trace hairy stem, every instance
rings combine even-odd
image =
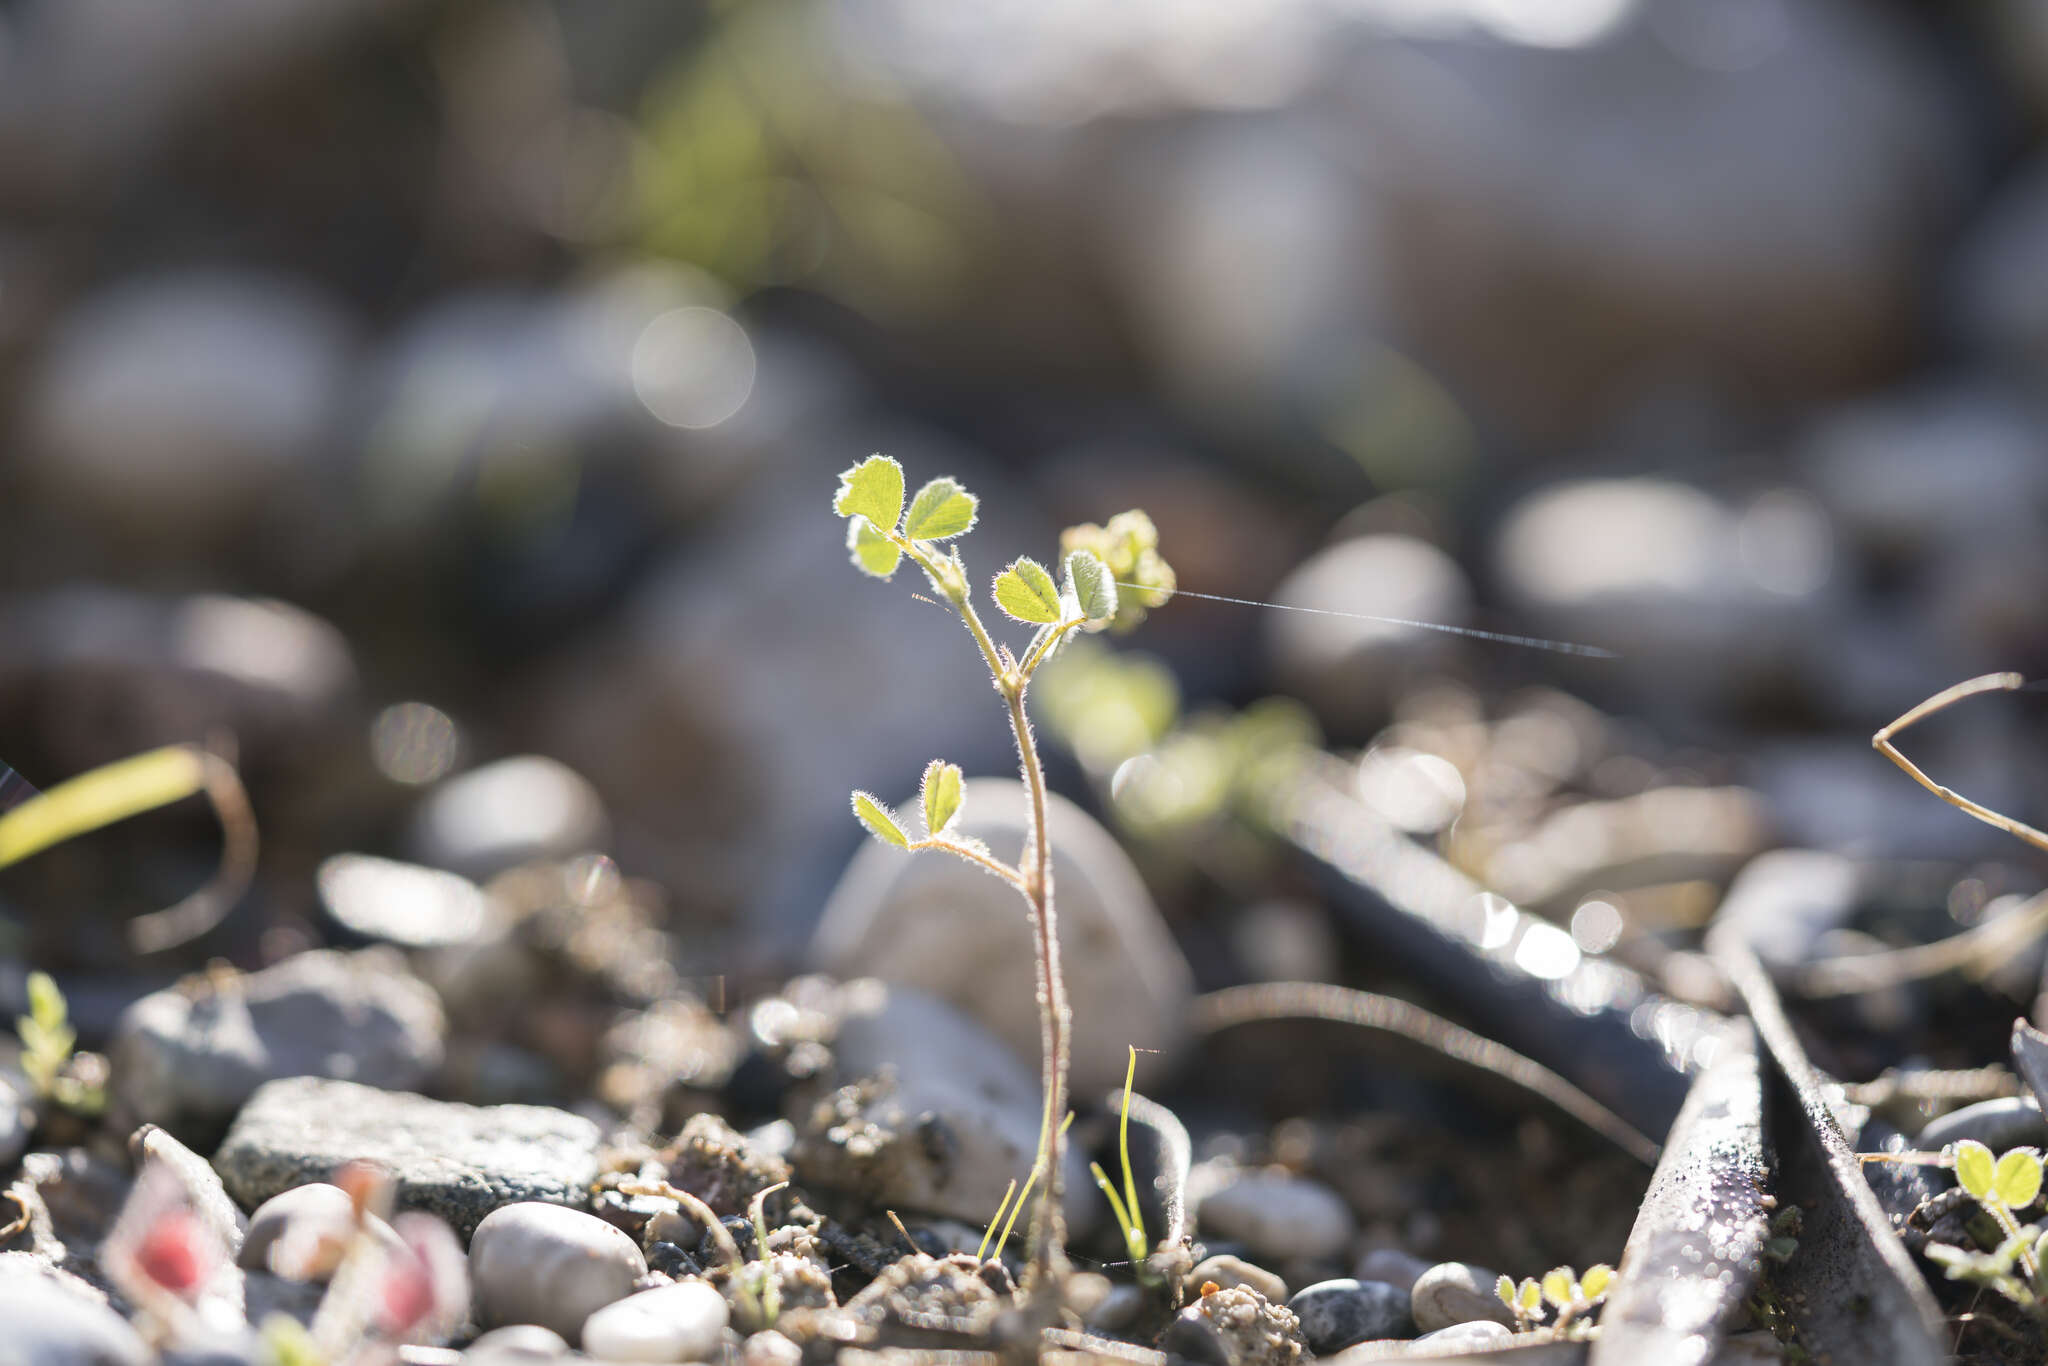
[[[1028,798],[1025,850],[1019,864],[1036,940],[1042,1059],[1042,1083],[1045,1101],[1041,1148],[1046,1183],[1034,1212],[1029,1283],[1042,1292],[1057,1284],[1064,1269],[1063,1132],[1055,1126],[1055,1118],[1065,1112],[1068,1064],[1067,1030],[1070,1025],[1054,910],[1053,882],[1044,775],[1024,706],[1023,681],[1004,689]]]

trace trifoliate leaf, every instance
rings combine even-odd
[[[1514,1282],[1509,1276],[1501,1274],[1496,1284],[1496,1294],[1502,1303],[1511,1309],[1516,1306],[1516,1288]]]
[[[1018,621],[1035,624],[1050,624],[1060,619],[1060,594],[1049,572],[1040,564],[1027,558],[1020,558],[995,579],[994,600],[1004,612]]]
[[[1598,1300],[1603,1297],[1612,1284],[1614,1273],[1612,1268],[1605,1264],[1597,1264],[1586,1270],[1581,1279],[1580,1287],[1583,1298],[1589,1302]]]
[[[1969,1194],[1982,1202],[1993,1194],[1995,1175],[1995,1163],[1990,1149],[1978,1141],[1965,1139],[1955,1143],[1954,1166],[1958,1182]]]
[[[903,511],[904,479],[900,464],[888,456],[876,454],[840,475],[840,485],[833,507],[842,516],[865,516],[879,529],[894,530]]]
[[[925,770],[921,790],[921,803],[927,831],[936,836],[948,826],[959,813],[963,800],[962,771],[957,765],[934,759]]]
[[[885,580],[892,576],[900,561],[902,552],[895,544],[884,537],[864,515],[849,519],[848,546],[853,563],[866,574]]]
[[[2020,1210],[2031,1204],[2041,1192],[2043,1176],[2042,1162],[2039,1156],[2029,1149],[2020,1148],[2007,1152],[1997,1161],[1993,1184],[1994,1195],[2009,1209]]]
[[[878,840],[899,848],[907,848],[909,841],[899,824],[893,812],[870,793],[856,790],[851,794],[851,806],[856,817]]]
[[[923,486],[912,501],[903,529],[905,535],[917,540],[944,540],[966,533],[975,525],[979,500],[950,477],[939,477]]]
[[[1117,590],[1107,567],[1092,551],[1079,549],[1068,553],[1065,562],[1067,591],[1076,602],[1080,614],[1090,622],[1105,622],[1116,614],[1118,603]]]
[[[1547,1273],[1542,1279],[1542,1290],[1544,1297],[1554,1306],[1561,1308],[1572,1302],[1572,1277],[1569,1267],[1558,1267]]]

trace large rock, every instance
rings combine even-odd
[[[312,1077],[270,1082],[245,1106],[213,1160],[229,1190],[244,1207],[252,1207],[287,1189],[331,1179],[346,1163],[360,1159],[381,1165],[394,1179],[397,1207],[435,1213],[464,1238],[494,1209],[524,1200],[578,1207],[586,1205],[598,1170],[599,1127],[586,1118],[546,1107],[513,1105],[476,1107]]]
[[[1032,937],[1026,905],[1010,886],[959,859],[932,851],[911,856],[870,841],[860,850],[828,901],[809,953],[817,967],[843,977],[874,976],[939,996],[990,1027],[1017,1057],[1035,1065],[1040,1051]],[[1192,989],[1189,970],[1134,866],[1106,830],[1080,809],[1054,795],[1049,803],[1056,913],[1073,1028],[1072,1083],[1077,1098],[1091,1099],[1124,1081],[1128,1046],[1139,1047],[1139,1085],[1163,1072],[1185,1040]],[[969,781],[958,830],[986,841],[999,859],[1015,859],[1023,845],[1026,803],[1021,783],[1007,780]]]
[[[173,1131],[211,1138],[264,1083],[287,1077],[336,1077],[378,1087],[401,1089],[420,1086],[442,1062],[445,1020],[432,989],[412,976],[394,951],[374,949],[355,954],[321,950],[302,953],[255,974],[198,976],[138,1000],[123,1016],[112,1049],[116,1094],[137,1119],[156,1122]]]

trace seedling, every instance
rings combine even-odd
[[[1143,1269],[1150,1249],[1137,1196],[1137,1189],[1130,1160],[1129,1139],[1130,1106],[1137,1054],[1135,1047],[1130,1047],[1120,1118],[1119,1149],[1123,1181],[1122,1197],[1098,1164],[1090,1162],[1090,1170],[1110,1205],[1124,1239],[1126,1251],[1134,1268]]]
[[[1497,1295],[1515,1317],[1518,1331],[1534,1331],[1553,1310],[1556,1316],[1547,1329],[1555,1339],[1584,1339],[1592,1335],[1593,1325],[1587,1315],[1607,1298],[1614,1281],[1613,1269],[1601,1263],[1590,1268],[1581,1276],[1568,1266],[1553,1269],[1539,1281],[1527,1277],[1518,1286],[1509,1276],[1501,1275],[1496,1286]]]
[[[1062,535],[1061,578],[1031,558],[1014,559],[991,583],[993,602],[1010,619],[1038,628],[1020,655],[991,639],[973,602],[968,573],[957,547],[945,546],[974,528],[979,500],[947,476],[927,482],[905,506],[904,473],[896,460],[877,454],[842,473],[833,510],[847,520],[848,548],[856,568],[876,578],[889,579],[907,557],[923,571],[934,593],[954,610],[974,641],[1007,712],[1028,799],[1024,849],[1016,866],[1003,863],[981,842],[956,832],[962,799],[962,772],[956,765],[935,759],[927,766],[920,791],[925,835],[914,839],[895,812],[867,791],[852,793],[852,812],[875,838],[900,850],[944,850],[1014,886],[1026,902],[1035,940],[1037,995],[1040,1013],[1044,1110],[1032,1175],[1045,1183],[1033,1216],[1030,1283],[1047,1292],[1064,1271],[1063,1170],[1064,1126],[1054,1120],[1066,1111],[1070,1021],[1057,934],[1044,774],[1026,711],[1026,693],[1034,673],[1074,632],[1129,628],[1174,590],[1173,573],[1158,553],[1156,530],[1142,512],[1126,512],[1106,524],[1073,527]]]
[[[2048,1263],[2048,1234],[2038,1226],[2021,1226],[2016,1216],[2041,1196],[2044,1168],[2039,1154],[2028,1148],[2016,1148],[1995,1159],[1988,1147],[1974,1140],[1960,1140],[1942,1154],[1947,1164],[1953,1166],[1960,1189],[1968,1193],[1997,1225],[2002,1236],[1997,1247],[1988,1252],[1930,1241],[1924,1255],[1945,1268],[1950,1279],[1969,1281],[1993,1290],[2020,1306],[2041,1316],[2048,1290],[2042,1267]]]
[[[68,1024],[68,1005],[52,977],[40,971],[29,973],[27,983],[30,1005],[30,1015],[17,1018],[17,1033],[22,1046],[19,1064],[39,1096],[79,1115],[94,1116],[104,1111],[106,1100],[104,1085],[88,1077],[80,1077],[72,1067],[77,1032]]]

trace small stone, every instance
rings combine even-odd
[[[155,1356],[125,1320],[76,1277],[39,1267],[27,1254],[9,1253],[0,1258],[0,1324],[4,1324],[5,1358],[11,1366],[146,1366]]]
[[[287,1077],[333,1077],[398,1091],[422,1085],[442,1062],[445,1021],[435,993],[411,974],[394,950],[376,949],[354,954],[323,950],[301,953],[254,974],[193,978],[140,999],[123,1015],[111,1051],[116,1093],[137,1119],[155,1122],[178,1134],[209,1140],[265,1082]]]
[[[489,916],[489,903],[481,889],[464,877],[438,869],[360,854],[339,854],[322,861],[314,878],[323,909],[348,934],[416,949],[466,943],[484,932]]]
[[[803,1349],[790,1338],[775,1330],[766,1330],[750,1335],[741,1347],[741,1366],[799,1366],[803,1359]]]
[[[1433,1266],[1417,1279],[1411,1291],[1411,1309],[1417,1330],[1426,1333],[1475,1320],[1489,1320],[1512,1328],[1513,1314],[1497,1295],[1498,1273],[1469,1264],[1448,1262]]]
[[[1457,1348],[1484,1351],[1509,1340],[1514,1335],[1510,1328],[1491,1320],[1475,1320],[1441,1328],[1415,1339],[1417,1346],[1426,1343],[1437,1349]]]
[[[24,1094],[6,1076],[0,1074],[0,1170],[9,1167],[25,1151],[37,1119]]]
[[[1223,1288],[1243,1286],[1253,1289],[1270,1301],[1278,1303],[1287,1301],[1287,1290],[1284,1280],[1275,1273],[1233,1255],[1219,1254],[1206,1259],[1194,1267],[1184,1279],[1189,1284],[1196,1286],[1212,1282]]]
[[[1397,1248],[1374,1248],[1360,1259],[1355,1270],[1355,1278],[1360,1281],[1378,1281],[1393,1285],[1405,1291],[1411,1291],[1415,1282],[1433,1264]]]
[[[602,1360],[666,1363],[713,1359],[721,1349],[730,1314],[724,1297],[705,1281],[687,1281],[634,1294],[595,1311],[583,1326],[582,1343],[585,1353]]]
[[[257,1093],[239,1115],[213,1161],[233,1197],[251,1207],[279,1193],[314,1181],[329,1181],[342,1166],[357,1159],[376,1163],[392,1176],[398,1209],[423,1209],[446,1220],[458,1236],[467,1236],[488,1213],[510,1203],[539,1201],[576,1206],[588,1204],[590,1184],[597,1179],[600,1132],[592,1120],[539,1105],[475,1107],[307,1076],[272,1082]]]
[[[477,1225],[469,1248],[475,1312],[480,1323],[490,1327],[518,1323],[537,1323],[561,1335],[566,1340],[580,1340],[587,1319],[600,1309],[626,1297],[647,1269],[639,1249],[626,1234],[595,1216],[548,1203],[519,1202],[494,1211]]]
[[[897,850],[865,841],[827,903],[809,953],[820,969],[847,978],[874,976],[940,997],[990,1030],[1020,1059],[1036,1061],[1039,1050],[1039,1019],[1031,966],[1034,952],[1027,917],[1017,915],[1013,890],[957,858],[904,859]],[[1127,1044],[1139,1047],[1138,1087],[1160,1076],[1185,1039],[1192,992],[1191,972],[1134,865],[1106,829],[1081,809],[1055,795],[1048,807],[1063,956],[1073,1014],[1071,1083],[1075,1096],[1092,1098],[1123,1085]],[[966,785],[959,832],[1013,853],[1023,838],[1025,803],[1021,784],[1008,780],[975,780]]]
[[[131,1149],[139,1158],[161,1163],[172,1172],[190,1204],[214,1238],[233,1255],[243,1245],[248,1223],[225,1189],[222,1180],[206,1160],[156,1125],[143,1125],[131,1140]]]
[[[412,819],[407,843],[420,863],[480,879],[532,860],[568,857],[604,848],[610,825],[600,796],[586,779],[555,759],[530,755],[504,759],[447,779],[426,794]]]
[[[354,1204],[350,1196],[338,1187],[324,1182],[312,1182],[282,1192],[261,1203],[250,1217],[248,1228],[237,1262],[247,1270],[272,1271],[269,1259],[272,1247],[288,1229],[310,1225],[332,1233],[332,1256],[320,1255],[298,1270],[305,1272],[299,1279],[326,1280],[338,1263],[342,1245],[354,1225]],[[328,1240],[322,1239],[324,1252]]]
[[[571,1350],[565,1340],[552,1330],[537,1324],[511,1324],[491,1330],[478,1337],[465,1351],[464,1360],[476,1366],[492,1363],[496,1366],[525,1366],[529,1363],[557,1361],[568,1357]]]
[[[1301,1334],[1315,1354],[1326,1355],[1364,1340],[1412,1337],[1415,1331],[1408,1294],[1392,1284],[1336,1278],[1306,1287],[1286,1303],[1299,1319]]]
[[[1915,1143],[1921,1150],[1938,1151],[1948,1143],[1971,1138],[2000,1153],[2014,1147],[2048,1148],[2048,1120],[2030,1097],[2002,1097],[1967,1105],[1927,1122]]]
[[[1201,1202],[1196,1217],[1205,1234],[1242,1241],[1255,1256],[1274,1260],[1311,1259],[1336,1255],[1346,1247],[1354,1231],[1353,1214],[1340,1196],[1319,1182],[1282,1173],[1244,1173],[1207,1195]]]
[[[1202,1366],[1292,1366],[1307,1357],[1298,1319],[1289,1309],[1270,1303],[1255,1291],[1241,1286],[1205,1294],[1179,1313],[1157,1340],[1159,1349]]]

